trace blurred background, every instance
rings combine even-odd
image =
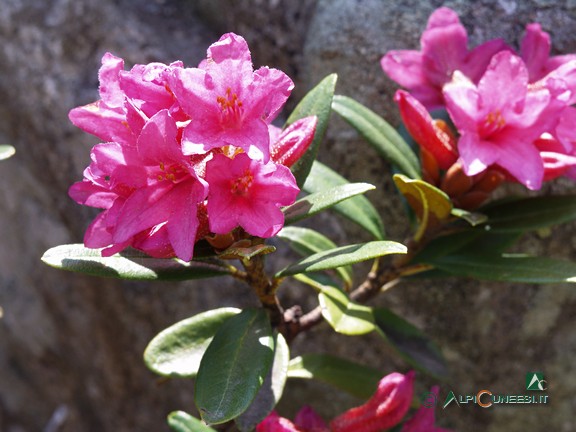
[[[183,61],[192,67],[205,57],[206,48],[229,30],[247,38],[256,67],[267,65],[284,70],[297,84],[285,113],[318,81],[331,72],[339,73],[337,93],[352,96],[397,125],[399,120],[391,97],[397,87],[380,71],[379,60],[389,49],[416,48],[430,12],[442,5],[455,8],[469,32],[471,46],[498,36],[516,47],[527,23],[537,21],[552,35],[554,53],[576,52],[576,4],[575,0],[422,1],[410,0],[124,0],[0,0],[0,143],[12,144],[18,153],[0,164],[0,432],[169,431],[164,419],[172,409],[193,410],[193,382],[160,380],[145,368],[141,355],[148,341],[166,326],[204,310],[220,306],[248,306],[256,301],[247,288],[224,279],[181,283],[125,283],[56,271],[39,262],[44,250],[62,243],[78,243],[95,212],[77,205],[67,195],[67,188],[81,177],[96,139],[74,128],[66,116],[71,108],[97,100],[97,73],[102,55],[108,51],[125,59],[127,69],[136,63]],[[436,413],[440,425],[461,431],[576,431],[576,288],[568,285],[512,285],[452,279],[402,284],[375,301],[405,316],[439,343],[452,371],[449,381],[440,384],[442,393],[477,393],[481,388],[504,394],[524,393],[526,372],[542,370],[548,383],[548,406],[449,407]],[[367,195],[382,212],[390,239],[402,241],[408,227],[386,165],[334,114],[320,159],[354,181],[369,181],[379,188]],[[408,366],[372,336],[349,339],[321,326],[294,342],[293,354],[326,350],[380,368],[383,373],[408,370]],[[359,402],[321,384],[290,381],[279,409],[287,417],[304,404],[310,404],[328,419]],[[523,251],[576,260],[576,226],[571,224],[524,238]],[[364,235],[335,216],[320,216],[313,222],[340,244],[365,240]],[[283,292],[285,304],[314,305],[309,292],[287,286]],[[543,193],[575,192],[574,182],[561,180],[545,186]],[[435,381],[419,373],[416,391],[423,392]]]

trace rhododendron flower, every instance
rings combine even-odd
[[[412,371],[404,375],[399,373],[392,373],[382,378],[374,395],[363,405],[349,410],[332,420],[329,426],[311,407],[305,406],[298,412],[293,421],[279,416],[275,410],[256,426],[256,432],[380,432],[398,425],[410,408],[413,395],[413,384],[415,373]],[[421,408],[403,425],[402,432],[451,432],[445,429],[434,427],[434,410],[429,408]],[[431,391],[438,397],[438,387],[433,387]]]
[[[107,209],[96,218],[87,231],[84,242],[88,248],[108,247],[102,255],[111,255],[130,245],[141,249],[154,256],[177,256],[186,261],[191,260],[198,226],[197,212],[198,204],[204,200],[208,189],[206,183],[197,177],[194,165],[181,153],[177,138],[178,131],[175,121],[165,109],[152,117],[143,128],[135,146],[122,146],[117,143],[99,144],[92,152],[93,162],[85,174],[85,181],[77,183],[70,188],[70,196],[79,203]]]
[[[182,141],[183,152],[188,155],[205,153],[212,149],[230,145],[243,149],[252,158],[268,163],[270,148],[268,125],[277,115],[290,94],[294,83],[281,71],[264,67],[253,71],[250,53],[246,41],[241,37],[232,33],[227,33],[208,49],[207,60],[202,63],[199,68],[192,68],[175,70],[169,82],[171,88],[182,107],[191,120],[184,130]]]
[[[404,375],[400,373],[392,373],[384,377],[379,383],[376,393],[363,405],[349,410],[334,419],[330,423],[330,427],[333,432],[378,432],[394,426],[400,422],[409,409],[412,401],[413,393],[413,384],[415,373],[412,371]]]
[[[445,86],[444,91],[448,111],[460,133],[458,148],[463,167],[467,175],[472,176],[485,170],[488,166],[495,165],[500,166],[518,181],[530,189],[540,188],[544,173],[544,165],[534,142],[549,126],[543,115],[553,100],[550,92],[546,87],[536,88],[528,88],[528,71],[520,58],[505,51],[495,55],[477,86],[469,80],[458,74],[454,80]]]
[[[430,109],[444,106],[442,86],[451,80],[453,72],[458,70],[475,83],[481,77],[492,56],[501,50],[508,49],[504,41],[498,39],[487,42],[470,51],[467,46],[468,42],[467,32],[460,22],[457,14],[452,10],[446,7],[441,7],[433,12],[428,21],[427,26],[421,37],[421,50],[397,50],[389,51],[381,60],[381,65],[384,71],[388,76],[406,89],[425,106]]]
[[[303,406],[298,412],[295,417],[294,422],[297,427],[303,431],[308,432],[330,432],[326,423],[319,414],[314,411],[310,406]]]
[[[197,211],[198,204],[204,200],[207,192],[207,185],[196,176],[195,168],[189,160],[182,155],[177,138],[178,131],[175,121],[166,110],[162,110],[152,117],[144,127],[139,137],[137,145],[143,169],[146,173],[146,184],[135,184],[138,188],[126,201],[118,216],[118,223],[113,237],[115,242],[124,242],[139,232],[157,225],[165,223],[169,240],[177,257],[187,261],[191,260],[198,226]],[[129,174],[131,178],[137,178],[132,170]],[[124,178],[128,185],[129,179]]]
[[[435,416],[433,407],[428,407],[422,406],[403,426],[400,432],[451,432],[450,430],[442,428],[435,427]],[[439,392],[438,386],[435,386],[431,390],[437,399]]]
[[[246,153],[240,153],[231,158],[222,154],[216,154],[206,165],[206,179],[210,186],[207,208],[211,232],[218,234],[227,233],[239,226],[252,235],[260,237],[270,237],[274,235],[282,228],[284,221],[284,216],[279,207],[288,205],[293,203],[299,191],[294,177],[288,168],[282,165],[269,162],[265,164],[259,161],[251,159]]]
[[[424,106],[415,98],[407,92],[402,90],[397,90],[394,100],[398,103],[403,122],[410,134],[420,147],[423,148],[433,156],[440,169],[446,170],[457,160],[458,156],[456,145],[455,138],[446,131],[438,126],[437,122],[432,118]]]
[[[297,120],[282,131],[278,128],[272,125],[269,126],[270,139],[271,145],[271,158],[274,162],[285,166],[290,167],[303,156],[308,149],[313,140],[318,120],[316,116],[311,116]]]
[[[562,65],[568,62],[576,59],[576,55],[572,54],[556,56],[550,57],[551,43],[550,35],[546,32],[542,31],[540,23],[532,23],[527,25],[525,34],[521,42],[520,51],[520,55],[527,67],[530,82],[535,82],[541,79]]]
[[[94,135],[106,142],[117,142],[127,146],[134,143],[146,119],[151,117],[162,109],[170,109],[172,115],[177,116],[177,120],[186,120],[167,85],[166,79],[173,69],[178,69],[183,67],[182,62],[175,62],[169,65],[158,63],[152,63],[148,65],[136,65],[129,71],[124,71],[124,60],[106,52],[102,58],[102,65],[99,71],[99,79],[100,83],[99,92],[101,99],[93,103],[72,109],[69,113],[69,117],[73,124],[85,131]],[[140,114],[144,114],[146,118],[142,119]]]
[[[310,406],[303,406],[296,415],[294,422],[282,417],[281,418],[275,410],[267,416],[264,420],[257,425],[256,432],[331,432],[324,421]]]
[[[576,155],[574,155],[574,149],[572,149],[572,154],[568,153],[565,147],[557,140],[548,134],[545,134],[533,142],[539,151],[544,165],[544,181],[548,181],[567,174],[569,177],[576,178]]]

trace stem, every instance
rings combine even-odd
[[[258,255],[249,259],[241,260],[246,271],[245,280],[255,291],[262,305],[269,313],[272,326],[280,327],[284,322],[284,312],[280,304],[276,295],[278,284],[278,280],[270,280],[264,269],[264,260],[262,255]]]
[[[425,265],[417,265],[401,268],[397,268],[393,265],[389,268],[380,269],[370,272],[362,283],[350,293],[350,299],[358,303],[365,303],[379,293],[387,290],[398,284],[403,276],[414,274],[430,269],[432,267]],[[290,333],[285,335],[287,340],[290,341],[300,333],[306,331],[322,322],[322,308],[319,306],[293,321],[290,326]],[[376,264],[373,268],[377,268]]]

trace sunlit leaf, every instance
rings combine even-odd
[[[413,325],[391,311],[384,308],[374,308],[373,313],[374,319],[380,334],[406,361],[414,367],[438,378],[445,378],[448,374],[446,363],[437,347],[434,344],[423,332]]]
[[[383,240],[385,236],[383,223],[378,212],[366,197],[362,196],[356,196],[345,201],[339,203],[333,207],[336,212],[360,226],[379,240]],[[339,185],[350,184],[347,180],[331,169],[319,162],[315,161],[306,182],[302,188],[309,193],[315,193],[323,191]]]
[[[320,144],[324,137],[328,124],[331,112],[332,99],[334,94],[337,78],[337,74],[331,74],[324,78],[318,85],[308,92],[292,112],[285,125],[289,125],[299,119],[313,115],[317,116],[318,121],[314,138],[307,152],[293,165],[291,169],[297,181],[298,186],[302,187],[310,171],[313,162],[316,158]]]
[[[420,178],[420,167],[418,159],[410,147],[393,127],[388,124],[384,119],[373,111],[348,96],[335,95],[332,105],[333,110],[343,118],[362,135],[365,140],[375,148],[383,158],[394,165],[403,173],[409,177],[416,179]]]
[[[202,358],[195,383],[195,404],[203,420],[208,424],[219,424],[236,418],[248,409],[262,385],[272,365],[274,354],[274,339],[267,314],[263,309],[245,309],[241,313],[226,320],[217,332]]]
[[[333,249],[337,247],[335,243],[317,231],[308,228],[298,227],[285,227],[276,235],[280,238],[288,242],[293,250],[303,256],[308,256],[320,252]],[[348,288],[351,286],[353,277],[352,266],[343,266],[335,269],[336,274],[342,279]]]
[[[276,333],[274,361],[272,367],[263,384],[249,408],[234,421],[242,432],[249,432],[271,412],[279,401],[282,395],[287,377],[288,366],[290,358],[289,348],[287,342],[281,334]]]
[[[215,260],[185,262],[178,259],[170,259],[152,258],[140,252],[130,250],[108,257],[102,257],[100,250],[87,248],[80,244],[71,244],[54,247],[45,252],[41,259],[44,263],[56,268],[90,275],[135,280],[181,280],[214,277],[233,273],[231,268]]]
[[[351,183],[338,186],[311,194],[300,199],[293,204],[283,209],[285,216],[285,223],[290,224],[305,218],[312,216],[341,202],[348,199],[376,188],[372,185],[367,183]]]
[[[183,411],[175,411],[170,413],[168,417],[168,423],[171,428],[174,432],[217,432],[205,424],[200,420]]]
[[[452,216],[458,217],[468,222],[472,226],[476,226],[481,224],[487,221],[488,217],[481,213],[476,212],[472,212],[465,210],[457,208],[452,208],[451,212]]]
[[[414,236],[415,240],[420,240],[426,232],[440,225],[450,217],[453,206],[449,198],[444,192],[428,183],[421,180],[414,180],[400,174],[395,174],[393,178],[396,185],[414,211],[419,221],[419,227],[417,232]]]
[[[257,244],[249,246],[245,247],[235,246],[230,247],[219,254],[219,258],[226,259],[251,259],[257,256],[272,253],[277,249],[274,246],[265,244]]]
[[[154,337],[147,347],[144,353],[144,359],[146,366],[154,372],[164,376],[191,377],[196,375],[203,355],[216,332],[227,319],[239,313],[241,309],[231,308],[221,308],[201,313],[190,318],[181,321],[167,328]]]
[[[399,243],[391,241],[375,241],[371,242],[344,246],[314,254],[299,261],[283,269],[276,274],[276,277],[282,277],[301,273],[319,271],[331,269],[364,261],[391,254],[404,254],[408,251],[405,246]]]
[[[322,291],[319,295],[319,301],[324,319],[329,323],[336,332],[347,335],[360,335],[368,333],[375,329],[372,308],[352,302],[344,292],[335,287],[329,286],[323,286]]]
[[[15,154],[15,148],[9,145],[0,145],[0,160],[3,160],[8,158]]]
[[[367,399],[374,393],[383,374],[377,370],[342,358],[327,354],[305,354],[291,360],[288,369],[288,378],[315,379],[327,383],[339,389],[347,392],[362,399]]]

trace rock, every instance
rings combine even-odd
[[[329,72],[339,73],[338,92],[356,98],[396,125],[399,119],[391,99],[396,87],[380,70],[379,59],[388,49],[415,48],[428,16],[439,2],[360,0],[305,1],[251,0],[243,2],[166,0],[74,1],[5,0],[0,9],[0,118],[0,141],[16,146],[17,156],[0,163],[0,428],[9,432],[146,431],[167,430],[165,415],[174,409],[193,410],[193,384],[188,381],[160,381],[143,366],[142,353],[148,341],[162,328],[198,312],[220,306],[247,306],[255,302],[248,288],[221,279],[177,284],[121,282],[66,273],[45,267],[38,259],[50,246],[81,241],[84,229],[95,213],[72,202],[65,193],[87,164],[89,147],[97,142],[72,126],[66,116],[71,108],[97,99],[97,72],[101,55],[108,50],[126,59],[126,64],[179,60],[194,66],[204,57],[206,48],[224,32],[235,31],[247,37],[256,66],[269,65],[287,71],[297,83],[291,105]],[[542,370],[549,384],[550,407],[449,407],[436,413],[442,426],[467,431],[573,430],[575,379],[572,365],[576,347],[573,330],[576,302],[573,287],[496,284],[454,280],[405,283],[377,299],[374,304],[386,305],[410,319],[437,341],[449,361],[452,375],[440,392],[474,393],[485,387],[497,393],[523,393],[525,373]],[[552,35],[555,52],[576,52],[574,2],[483,0],[474,3],[458,0],[442,3],[455,9],[469,31],[471,45],[499,36],[516,45],[526,23],[538,20]],[[382,212],[390,238],[402,241],[408,232],[405,217],[385,164],[346,124],[334,115],[321,159],[353,180],[373,182],[379,188],[368,195]],[[384,371],[407,370],[408,366],[373,335],[353,341],[321,326],[293,343],[292,355],[321,349],[379,367]],[[288,415],[304,402],[315,404],[327,419],[357,402],[322,385],[290,382],[280,410]],[[524,240],[523,248],[544,255],[576,260],[574,223],[543,236],[531,235]],[[314,225],[340,241],[356,242],[367,237],[333,216],[320,216]],[[308,290],[286,286],[282,294],[287,304],[302,303],[307,309],[315,303]],[[573,192],[573,182],[564,180],[546,186],[544,193]],[[435,382],[419,374],[418,392]]]

